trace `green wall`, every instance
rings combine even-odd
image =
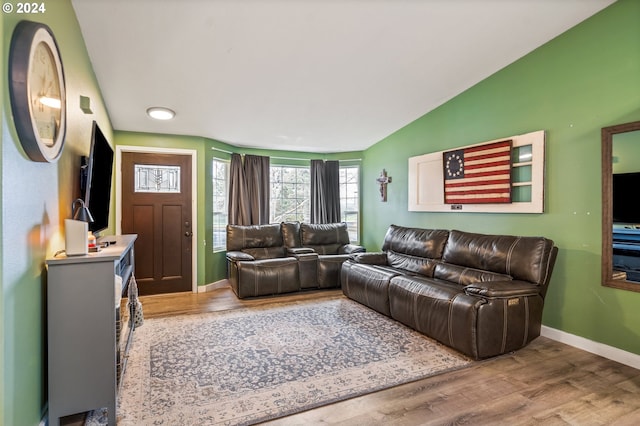
[[[640,119],[640,1],[621,0],[376,144],[364,153],[363,196],[364,243],[369,250],[378,250],[389,224],[525,235],[542,235],[553,239],[560,250],[546,300],[543,321],[545,325],[640,355],[640,294],[600,286],[601,237],[600,128]],[[529,132],[546,130],[546,157],[545,214],[423,213],[407,211],[407,159],[413,156]],[[388,186],[388,203],[379,203],[375,179],[384,167],[393,178],[393,183]]]
[[[64,219],[71,216],[71,203],[79,194],[78,180],[81,155],[88,155],[92,121],[96,119],[108,138],[112,138],[111,126],[70,0],[46,1],[46,13],[31,16],[3,13],[0,18],[3,41],[0,50],[2,57],[2,82],[0,86],[2,122],[1,178],[2,186],[0,235],[0,350],[0,425],[37,425],[44,415],[47,403],[46,384],[46,285],[45,258],[64,248],[63,229]],[[56,163],[31,162],[23,152],[15,130],[8,92],[8,58],[11,35],[18,21],[25,18],[45,23],[51,27],[59,45],[66,78],[68,118],[66,141],[62,155]],[[84,114],[79,107],[79,95],[90,97],[93,114]]]

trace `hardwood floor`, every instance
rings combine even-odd
[[[480,362],[469,368],[425,379],[272,421],[268,425],[453,425],[462,424],[479,425],[500,424],[517,425],[640,425],[640,371],[624,365],[546,338],[540,337],[523,349],[511,354]],[[221,285],[213,291],[199,294],[187,293],[141,297],[145,319],[163,316],[235,309],[281,302],[331,297],[341,294],[339,290],[328,290],[246,300],[237,299],[228,286]]]

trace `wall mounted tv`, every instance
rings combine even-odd
[[[89,158],[87,160],[87,168],[86,187],[84,197],[85,202],[94,219],[94,223],[89,223],[89,230],[95,233],[103,232],[109,225],[110,203],[114,152],[104,135],[95,121],[93,123]]]
[[[613,174],[613,186],[612,205],[613,223],[623,223],[636,225],[640,224],[640,209],[638,205],[636,197],[640,186],[640,172],[634,172],[630,173],[623,173]]]

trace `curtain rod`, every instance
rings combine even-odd
[[[234,153],[226,150],[225,150],[214,147],[211,147],[211,150],[213,150],[229,154],[233,154]]]
[[[270,158],[281,160],[291,160],[306,161],[310,161],[314,159],[306,158],[299,158],[287,157],[283,157],[271,156]],[[338,161],[360,161],[363,159],[358,158],[356,159],[341,159]],[[327,159],[322,159],[325,160]]]
[[[287,160],[306,161],[310,161],[313,159],[307,158],[300,158],[286,157],[270,156],[270,158],[281,160]],[[211,147],[211,149],[217,151],[222,152],[228,154],[233,154],[235,153],[225,150],[214,147]],[[356,158],[354,159],[343,159],[338,161],[362,161],[362,159],[360,158]]]

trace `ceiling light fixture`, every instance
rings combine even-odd
[[[152,107],[147,109],[147,114],[152,118],[159,120],[168,120],[172,119],[176,115],[174,111],[168,108],[162,107]]]

